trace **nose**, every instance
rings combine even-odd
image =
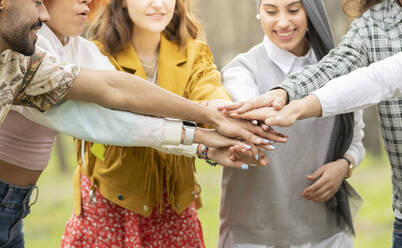
[[[279,16],[276,24],[277,28],[282,29],[287,29],[290,25],[290,21],[287,15],[286,14],[283,14],[279,15]]]
[[[50,16],[45,6],[45,5],[42,4],[42,5],[40,9],[39,16],[39,20],[42,22],[47,22],[50,18]]]
[[[163,0],[153,0],[151,4],[152,7],[159,7],[163,5]]]

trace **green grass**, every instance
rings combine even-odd
[[[357,235],[355,242],[355,248],[376,248],[391,247],[392,225],[393,218],[392,209],[391,181],[390,168],[385,158],[374,158],[368,155],[364,162],[354,173],[351,182],[364,199],[364,203],[357,217]],[[61,172],[57,164],[56,157],[52,156],[51,163],[40,179],[39,184],[40,192],[38,202],[31,208],[32,212],[25,220],[26,248],[51,248],[58,247],[65,223],[71,214],[73,201],[72,178],[72,173],[75,167],[74,156],[71,156],[69,172]],[[218,234],[218,218],[220,187],[221,167],[213,168],[203,163],[198,163],[197,169],[198,180],[202,187],[203,208],[199,209],[199,216],[203,227],[205,243],[207,248],[216,247]],[[75,154],[71,148],[65,154]]]

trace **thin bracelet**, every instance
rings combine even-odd
[[[209,147],[205,145],[204,144],[201,150],[201,154],[200,158],[206,160],[204,161],[213,167],[216,167],[217,163],[216,162],[209,159],[208,158],[208,153]]]

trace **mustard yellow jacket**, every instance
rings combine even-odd
[[[76,172],[74,185],[75,189],[75,212],[79,215],[81,210],[80,191],[80,173],[87,175],[91,180],[93,187],[97,187],[100,192],[105,198],[118,205],[147,217],[151,214],[155,205],[162,202],[162,191],[167,192],[170,205],[180,214],[194,201],[197,194],[197,186],[194,173],[195,172],[194,159],[185,157],[166,154],[150,148],[140,147],[129,147],[107,146],[104,155],[104,162],[92,155],[87,147],[85,156],[88,162],[86,167],[81,166]],[[213,57],[207,44],[198,40],[189,40],[186,47],[180,50],[177,44],[161,36],[160,50],[158,62],[158,85],[176,94],[195,101],[202,101],[214,99],[231,100],[221,84],[220,75],[213,61]],[[107,56],[117,70],[124,71],[146,78],[145,72],[133,46],[129,46],[115,57],[105,54],[100,43],[95,42],[103,53]]]

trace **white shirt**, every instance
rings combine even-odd
[[[230,93],[234,101],[246,101],[259,96],[261,92],[266,92],[277,84],[279,84],[283,75],[287,75],[293,72],[301,71],[304,66],[317,63],[317,59],[312,49],[310,49],[306,55],[301,57],[298,57],[287,51],[279,48],[265,35],[263,43],[266,53],[270,60],[278,66],[281,71],[271,76],[273,82],[268,82],[264,85],[256,85],[254,77],[248,70],[236,67],[229,70],[231,71],[223,72],[223,85]],[[363,111],[356,111],[354,119],[354,134],[351,146],[349,148],[345,154],[352,156],[356,163],[356,166],[360,164],[364,158],[365,150],[362,144],[362,140],[364,136],[363,129],[365,125],[363,119]],[[230,84],[225,84],[225,81],[230,81]],[[279,79],[276,83],[274,79]]]
[[[246,101],[260,95],[278,84],[290,73],[302,70],[304,66],[317,63],[317,58],[311,48],[306,55],[302,57],[298,57],[289,52],[278,47],[265,36],[263,43],[265,54],[261,53],[256,54],[262,58],[267,55],[270,61],[277,66],[278,70],[271,68],[269,76],[266,75],[268,68],[254,68],[249,70],[248,66],[245,62],[242,66],[229,66],[223,69],[223,85],[230,93],[234,101]],[[365,151],[362,143],[364,123],[362,119],[362,112],[357,112],[355,116],[354,136],[351,145],[346,153],[352,156],[357,163],[361,162],[364,156]],[[315,243],[308,243],[301,245],[291,245],[290,248],[312,248],[335,247],[353,247],[353,241],[345,232],[341,232]],[[239,244],[234,242],[232,231],[229,231],[227,238],[219,241],[223,248],[275,248],[272,246],[249,244]],[[250,72],[256,70],[260,70],[264,78],[257,78],[260,76]]]
[[[111,110],[96,104],[71,100],[68,100],[58,106],[53,107],[48,111],[43,114],[33,109],[27,108],[17,108],[24,116],[40,124],[83,140],[110,145],[131,146],[146,146],[154,148],[164,152],[171,153],[178,155],[195,156],[197,145],[189,146],[180,146],[180,141],[182,129],[182,122],[180,121],[139,115],[123,111]],[[43,48],[53,55],[60,62],[67,61],[88,69],[109,70],[116,70],[105,56],[101,54],[97,47],[91,42],[81,37],[71,37],[68,43],[64,46],[47,25],[43,25],[42,29],[38,33],[38,40],[37,45]]]
[[[316,95],[320,101],[322,106],[322,115],[327,116],[356,111],[379,103],[384,100],[388,100],[402,95],[402,52],[381,61],[374,63],[367,67],[360,68],[348,74],[332,80],[320,89],[313,92],[312,94]]]

